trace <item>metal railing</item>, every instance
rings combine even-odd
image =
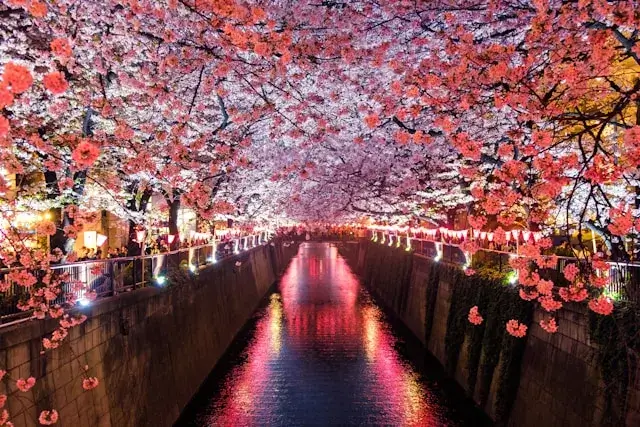
[[[82,302],[86,292],[94,292],[97,298],[102,298],[115,295],[156,284],[162,285],[172,270],[185,269],[196,272],[200,267],[211,264],[267,242],[269,235],[265,232],[258,234],[240,237],[226,241],[217,241],[210,244],[195,246],[157,254],[92,260],[61,264],[52,264],[49,269],[54,277],[63,277],[60,296],[50,304],[63,304],[68,298]],[[31,313],[19,310],[18,301],[29,299],[29,289],[14,283],[10,283],[7,290],[0,294],[0,324],[31,317]],[[8,280],[7,276],[13,269],[0,269],[0,281]],[[31,273],[39,277],[44,275],[43,270]]]
[[[291,231],[290,233],[278,234],[278,237],[295,241],[307,241],[307,234],[309,234],[309,241],[336,242],[342,242],[353,241],[367,236],[364,233],[352,232],[343,232],[339,233],[331,232],[314,232],[308,233],[304,232],[300,234]]]
[[[517,252],[503,251],[492,249],[482,248],[469,257],[459,244],[445,242],[438,240],[413,238],[406,235],[395,234],[378,231],[374,231],[369,237],[381,244],[396,247],[401,247],[432,259],[461,266],[476,266],[480,265],[489,266],[500,272],[507,272],[512,270],[509,263],[510,258],[520,256]],[[640,303],[640,264],[634,263],[607,261],[608,269],[606,273],[608,280],[606,288],[607,292],[620,298]],[[568,286],[569,282],[564,275],[564,268],[570,264],[578,264],[586,261],[573,257],[549,255],[549,259],[553,256],[557,260],[554,268],[542,268],[537,271],[542,278],[553,281],[556,286]]]

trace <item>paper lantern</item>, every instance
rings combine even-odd
[[[489,232],[488,234],[487,232],[487,237],[490,242],[493,241],[494,235],[494,233],[493,232]]]
[[[85,231],[84,234],[84,246],[87,248],[96,248],[96,240],[97,232],[95,231]]]
[[[96,244],[99,248],[100,247],[107,241],[107,236],[101,234],[97,234],[96,240]]]
[[[531,232],[529,231],[524,231],[523,229],[522,234],[523,240],[527,243],[531,235]]]
[[[480,230],[474,229],[472,231],[473,235],[473,238],[477,239],[480,235]]]
[[[172,244],[174,241],[176,236],[174,235],[168,235],[167,238],[169,244]]]
[[[146,232],[145,230],[140,230],[136,232],[136,236],[137,242],[142,243],[144,239]]]
[[[483,241],[486,238],[487,234],[487,232],[480,232],[480,237]]]
[[[507,231],[506,233],[505,231],[505,238],[506,242],[509,242],[511,239],[511,231]]]

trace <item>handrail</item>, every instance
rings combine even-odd
[[[238,237],[227,241],[215,241],[209,244],[193,246],[156,254],[148,254],[136,256],[87,260],[70,263],[53,264],[49,266],[50,270],[69,274],[70,280],[62,285],[61,295],[50,304],[62,303],[68,293],[75,293],[76,297],[82,299],[85,291],[79,293],[72,291],[71,283],[82,282],[88,290],[96,292],[98,298],[115,295],[147,286],[154,281],[162,287],[167,273],[187,261],[189,269],[194,273],[201,266],[240,254],[244,251],[269,242],[269,233],[263,233]],[[17,299],[28,295],[29,290],[13,282],[0,300],[6,304],[0,307],[0,328],[19,319],[28,320],[31,316],[31,312],[21,311],[16,307]],[[4,280],[8,272],[24,269],[26,267],[0,268],[0,280]]]
[[[462,251],[462,245],[457,243],[450,243],[445,241],[420,238],[410,237],[410,242],[419,241],[441,244],[445,246],[454,247],[458,248]],[[504,251],[487,248],[479,248],[478,251],[488,252],[519,257],[525,257],[525,256],[516,252]],[[640,263],[623,261],[619,261],[605,260],[606,263],[610,265],[614,265],[636,267],[640,267]],[[547,258],[553,258],[579,261],[583,258],[560,255],[550,254],[544,254],[540,257]],[[391,236],[395,237],[399,236],[403,239],[407,238],[399,234],[383,233],[386,236]]]
[[[419,249],[416,253],[433,258],[437,261],[446,253],[449,259],[443,261],[470,268],[473,255],[468,259],[468,255],[462,248],[461,244],[449,243],[445,241],[408,237],[409,245],[402,243],[408,238],[399,234],[373,232],[374,239],[380,236],[379,240],[398,247],[404,246],[409,250]],[[608,278],[607,291],[613,294],[617,294],[620,298],[632,300],[640,304],[640,263],[613,261],[607,260],[608,270]],[[563,269],[567,264],[585,262],[582,258],[559,255],[540,255],[545,259],[553,259],[557,260],[555,268],[546,268],[542,269],[549,277],[553,277],[554,282],[564,280]],[[514,257],[526,257],[519,253],[486,248],[479,248],[476,253],[484,253],[495,254],[502,272],[503,256]],[[425,242],[436,245],[429,251],[425,251]],[[444,248],[454,248],[458,250],[458,254],[452,253],[451,249]],[[440,250],[437,249],[440,244]]]

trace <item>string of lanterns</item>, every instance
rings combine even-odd
[[[413,228],[406,226],[401,227],[396,225],[391,226],[377,225],[373,225],[368,228],[375,231],[391,232],[397,234],[410,234],[414,235],[421,234],[425,235],[430,238],[435,239],[438,234],[442,237],[455,238],[461,240],[465,240],[470,237],[476,240],[485,240],[492,242],[495,237],[495,232],[480,231],[476,229],[452,230],[445,227],[430,229],[422,227],[417,228]],[[541,231],[519,230],[510,230],[504,232],[506,242],[522,240],[527,243],[532,237],[535,243],[544,237]]]

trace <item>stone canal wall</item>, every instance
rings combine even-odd
[[[614,398],[627,400],[627,411],[607,410],[606,399],[614,393],[604,385],[601,364],[597,359],[597,345],[593,343],[589,333],[589,315],[583,307],[573,306],[566,307],[558,313],[559,331],[549,335],[537,325],[543,313],[529,309],[529,330],[526,339],[518,340],[504,333],[504,323],[492,325],[487,318],[481,328],[471,327],[466,318],[468,307],[477,303],[465,300],[466,305],[453,302],[465,298],[464,289],[470,290],[483,284],[458,272],[456,267],[444,265],[400,249],[365,241],[357,245],[343,245],[341,252],[374,295],[405,324],[486,413],[500,425],[523,427],[556,426],[570,427],[640,425],[640,372],[637,366],[633,367],[626,391]],[[510,306],[521,302],[507,298],[502,294],[494,294],[496,314],[509,317]],[[483,298],[482,292],[474,292],[472,298]],[[527,311],[519,307],[514,312],[522,311],[527,317]]]
[[[41,339],[55,328],[55,322],[32,321],[2,329],[0,333],[0,366],[7,369],[12,378],[36,376],[37,384],[28,393],[19,392],[6,380],[0,384],[0,393],[11,394],[6,404],[16,427],[37,425],[37,417],[41,410],[56,408],[60,413],[60,426],[171,426],[269,289],[297,251],[297,245],[285,246],[279,244],[259,247],[202,269],[194,276],[184,274],[180,284],[163,289],[147,288],[99,301],[84,311],[89,318],[83,325],[71,329],[65,345],[41,356]],[[98,377],[101,383],[94,391],[84,392],[81,385],[81,373],[86,364],[89,375]]]

